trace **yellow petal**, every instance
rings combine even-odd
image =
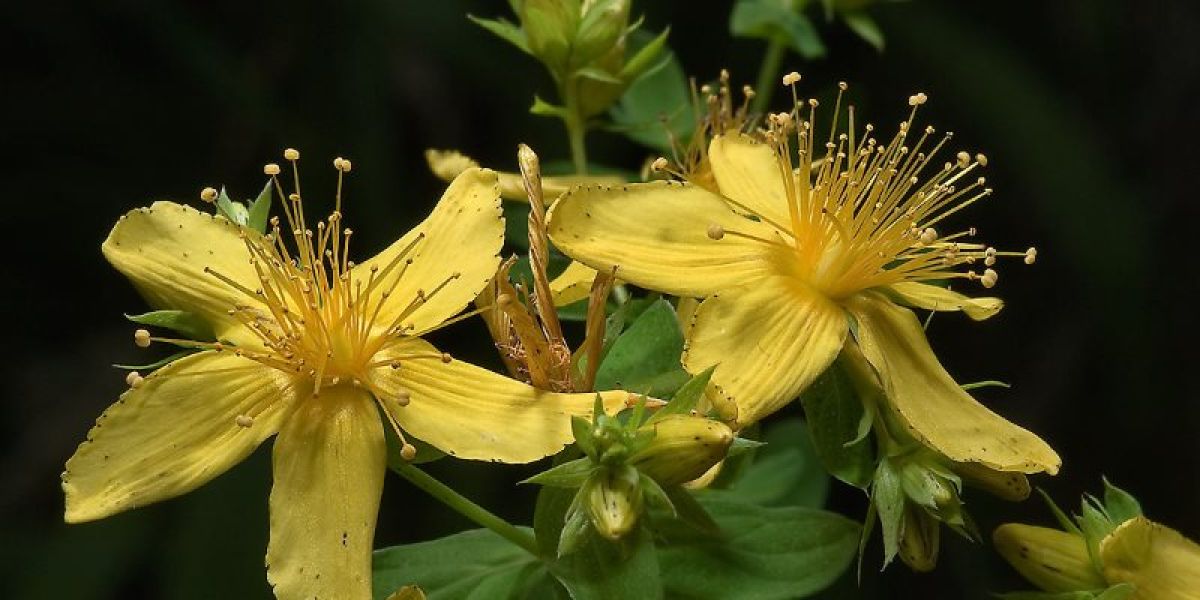
[[[838,354],[849,328],[845,312],[831,301],[795,281],[781,277],[772,277],[709,297],[697,309],[687,331],[683,364],[690,373],[698,373],[713,365],[719,365],[710,378],[717,390],[737,405],[737,426],[744,427],[774,412],[794,399],[810,383],[825,370]]]
[[[1100,573],[1096,572],[1089,555],[1086,542],[1082,536],[1057,529],[1014,523],[1000,525],[993,533],[993,544],[1006,561],[1027,580],[1043,591],[1059,593],[1063,592],[1097,590],[1104,589],[1106,584]]]
[[[790,219],[783,179],[775,152],[770,147],[743,134],[736,134],[732,136],[715,136],[709,145],[709,158],[716,181],[722,194],[770,222],[782,227],[788,227]]]
[[[1195,600],[1200,598],[1200,546],[1184,537],[1175,530],[1142,517],[1136,517],[1125,522],[1100,542],[1100,558],[1106,578],[1110,584],[1131,583],[1137,587],[1131,598],[1135,600]]]
[[[264,440],[275,433],[293,405],[296,395],[291,378],[279,371],[229,353],[203,352],[180,359],[147,376],[137,388],[130,389],[98,418],[95,426],[67,463],[62,483],[66,499],[66,521],[71,522],[89,521],[186,493],[209,481],[249,455]],[[241,416],[253,416],[252,422],[244,420]]]
[[[863,354],[879,375],[888,401],[916,438],[955,462],[977,462],[995,470],[1031,473],[1044,471],[1054,475],[1062,461],[1052,448],[1034,434],[1006,420],[977,402],[956,383],[938,361],[929,345],[919,321],[911,311],[894,304],[877,293],[863,293],[850,298],[847,306],[858,322],[859,341]]]
[[[204,270],[208,267],[252,290],[259,286],[245,243],[239,238],[239,228],[224,218],[200,212],[190,207],[160,200],[149,207],[132,210],[116,224],[102,246],[103,254],[115,268],[129,278],[149,303],[156,308],[183,310],[197,314],[209,322],[219,338],[241,343],[257,343],[258,338],[227,313],[236,304],[253,304],[258,300],[240,292]]]
[[[426,149],[425,156],[430,170],[440,179],[449,182],[467,169],[479,167],[478,162],[454,150],[446,150]],[[542,176],[543,196],[550,202],[575,185],[618,185],[625,182],[620,176]],[[522,178],[519,174],[515,173],[497,172],[500,193],[503,199],[528,202]]]
[[[718,196],[696,186],[666,182],[653,182],[616,188],[594,187],[576,188],[561,197],[551,210],[548,227],[550,236],[557,247],[573,258],[597,270],[608,271],[617,265],[617,278],[644,287],[676,295],[703,297],[719,290],[749,282],[766,274],[771,259],[785,251],[779,246],[733,234],[738,232],[769,240],[777,239],[774,228],[738,215]],[[722,239],[712,239],[707,233],[714,224],[726,231]]]
[[[387,408],[404,430],[458,458],[518,463],[530,462],[555,453],[573,440],[570,416],[591,416],[595,393],[565,394],[539,390],[523,383],[461,361],[442,362],[435,347],[420,339],[408,338],[386,350],[383,357],[422,354],[432,357],[401,359],[401,367],[394,370],[386,366],[374,371],[372,379],[389,397],[402,390],[410,395],[410,403],[403,407],[387,400]],[[601,392],[607,412],[615,412],[624,406],[630,395],[622,391]]]
[[[882,289],[897,302],[904,305],[934,311],[964,311],[972,320],[981,321],[997,314],[1003,306],[1003,302],[1000,298],[990,297],[972,298],[940,286],[916,282],[899,282]]]
[[[503,243],[504,227],[495,174],[490,170],[467,169],[452,182],[430,215],[420,224],[378,255],[354,268],[354,277],[365,282],[370,279],[370,268],[378,267],[382,283],[378,289],[387,290],[400,277],[376,319],[377,328],[385,328],[395,325],[412,325],[411,331],[419,332],[438,325],[467,306],[490,281],[500,262],[499,252]],[[405,249],[412,247],[399,263],[393,262]],[[414,261],[405,268],[404,261],[409,257]],[[422,294],[430,296],[427,302],[419,300]]]
[[[597,271],[579,262],[572,261],[564,271],[549,283],[555,306],[565,306],[584,299],[590,295],[591,286],[596,275]]]
[[[276,440],[273,453],[274,482],[270,497],[270,540],[267,553],[268,578],[279,600],[321,599],[369,599],[371,595],[371,556],[373,537],[386,466],[386,440],[376,405],[367,393],[350,385],[325,388],[317,399],[306,399],[287,421]]]

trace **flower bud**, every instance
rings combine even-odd
[[[525,34],[530,51],[555,72],[565,71],[571,53],[572,43],[579,25],[580,11],[578,0],[524,0],[520,7],[518,16]]]
[[[1046,592],[1065,592],[1104,589],[1107,584],[1090,560],[1085,539],[1080,535],[1049,528],[1012,523],[998,527],[993,534],[993,543],[999,553],[1026,579]]]
[[[955,473],[962,477],[965,483],[981,489],[1004,500],[1015,501],[1021,501],[1027,498],[1031,492],[1031,487],[1025,474],[1017,472],[1011,472],[997,471],[977,463],[955,463],[952,468]]]
[[[939,521],[925,510],[910,504],[905,509],[903,525],[899,541],[899,556],[909,567],[918,572],[928,572],[934,570],[938,558],[940,543],[940,532]]]
[[[571,62],[573,67],[586,67],[599,57],[608,54],[620,40],[628,25],[629,9],[629,0],[591,0],[584,3],[583,12],[572,49]]]
[[[688,415],[678,414],[667,416],[642,428],[652,428],[655,434],[646,446],[630,456],[629,463],[664,486],[678,485],[699,478],[724,458],[735,437],[731,429],[723,423],[706,418]]]
[[[610,468],[597,473],[590,486],[586,486],[587,502],[590,518],[596,531],[604,537],[616,541],[631,531],[636,524],[642,510],[642,494],[639,484],[639,476],[637,470],[630,468]]]
[[[921,462],[915,460],[910,462],[906,462],[900,470],[901,482],[906,495],[918,504],[932,510],[941,509],[958,505],[958,491],[955,484],[950,481],[941,473]]]

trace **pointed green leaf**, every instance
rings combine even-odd
[[[591,474],[595,467],[590,458],[581,458],[558,465],[521,481],[522,484],[537,484],[545,486],[565,488],[576,488],[581,486]]]
[[[198,341],[215,341],[215,335],[210,325],[196,314],[178,310],[158,310],[136,315],[125,315],[127,319],[138,324],[169,329],[177,332],[187,339]]]
[[[569,113],[564,107],[546,102],[539,97],[535,95],[533,104],[530,109],[530,113],[541,116],[550,116],[564,119],[568,117]]]
[[[634,53],[625,63],[618,76],[623,82],[632,82],[648,72],[654,67],[665,65],[663,52],[666,48],[666,43],[670,30],[669,26]]]
[[[871,488],[872,502],[878,512],[884,545],[884,568],[888,565],[898,553],[900,536],[905,505],[905,497],[901,481],[892,468],[889,461],[885,460],[880,462]]]
[[[518,26],[504,19],[489,19],[477,17],[468,14],[467,18],[474,23],[515,46],[527,54],[532,54],[527,42],[525,34]]]
[[[1128,520],[1143,515],[1140,503],[1131,494],[1111,484],[1107,479],[1103,477],[1104,493],[1104,503],[1105,509],[1114,525],[1118,525]]]
[[[668,403],[657,411],[647,423],[653,423],[669,415],[676,414],[688,414],[694,410],[699,400],[704,394],[716,365],[715,365],[694,376],[676,390]]]
[[[246,206],[238,202],[232,200],[228,195],[225,188],[223,186],[216,201],[216,205],[218,212],[232,222],[238,225],[244,226],[248,223],[249,214]]]
[[[394,591],[406,585],[416,584],[431,598],[510,598],[546,577],[546,570],[538,559],[489,530],[478,529],[426,542],[391,547],[378,550],[373,554],[373,595],[376,600],[384,600]]]
[[[663,588],[659,576],[659,563],[651,536],[643,527],[639,527],[616,543],[602,537],[589,527],[576,551],[561,558],[553,568],[553,572],[563,586],[567,588],[574,600],[646,599],[651,600],[663,597]]]
[[[853,31],[862,39],[872,46],[878,51],[883,52],[885,45],[885,40],[882,32],[873,18],[863,12],[852,12],[843,14],[842,17],[849,28]]]
[[[863,489],[867,486],[874,470],[875,457],[870,438],[866,439],[861,435],[860,426],[865,419],[863,405],[840,360],[832,365],[811,385],[800,396],[813,442],[818,456],[830,474],[847,483]]]
[[[267,228],[272,200],[272,183],[268,181],[258,196],[251,205],[247,215],[247,227],[261,233],[265,233]]]
[[[660,298],[655,301],[638,316],[615,341],[597,370],[595,388],[599,390],[623,389],[636,393],[660,393],[672,384],[677,388],[682,382],[679,375],[668,375],[681,371],[680,361],[683,345],[683,334],[676,315],[669,302]],[[665,375],[667,380],[657,379]]]

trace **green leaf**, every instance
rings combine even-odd
[[[986,380],[982,381],[962,384],[959,387],[965,391],[969,391],[975,389],[990,387],[994,387],[1011,388],[1011,385],[1005,382],[996,380]]]
[[[675,392],[668,403],[660,409],[649,419],[648,423],[656,422],[666,416],[674,414],[689,414],[696,406],[708,385],[712,374],[716,367],[715,365],[691,377],[681,386]]]
[[[576,71],[574,76],[610,84],[621,85],[624,83],[620,78],[597,67],[586,67]]]
[[[1098,597],[1095,593],[1088,591],[1052,592],[1030,591],[1023,591],[1021,592],[1016,592],[997,594],[996,597],[1002,600],[1096,600]],[[1110,598],[1105,596],[1105,600],[1113,600]]]
[[[844,13],[842,17],[847,26],[862,39],[872,46],[878,51],[883,52],[885,45],[885,40],[882,32],[873,18],[863,12]]]
[[[668,156],[672,149],[671,136],[684,143],[690,138],[695,128],[695,116],[688,84],[684,71],[674,53],[664,48],[663,57],[654,68],[649,68],[639,77],[633,81],[609,114],[616,130],[632,140]]]
[[[899,542],[905,505],[905,497],[901,481],[892,468],[889,461],[885,460],[879,464],[871,490],[872,496],[872,503],[878,512],[884,545],[884,568],[892,561],[898,552]]]
[[[1136,586],[1132,583],[1121,583],[1110,587],[1095,597],[1098,600],[1125,600],[1131,597],[1136,590]]]
[[[634,81],[654,69],[665,65],[663,52],[666,48],[666,41],[670,31],[669,26],[639,49],[628,59],[618,75],[621,80],[627,82]]]
[[[734,598],[741,600],[789,599],[806,596],[825,588],[838,579],[855,555],[859,532],[858,524],[835,513],[799,507],[764,507],[703,497],[699,500],[721,527],[723,535],[683,534],[669,540],[659,550],[663,582],[669,596],[699,600]]]
[[[681,486],[673,486],[665,491],[671,502],[676,518],[700,531],[715,535],[719,532],[720,527],[704,507],[691,492]]]
[[[682,384],[680,358],[683,347],[683,335],[675,313],[669,302],[660,298],[655,301],[639,315],[635,321],[617,338],[597,369],[595,390],[623,389],[635,393],[660,393],[669,388],[671,393]]]
[[[126,370],[151,371],[161,367],[174,361],[199,351],[198,349],[185,349],[153,362],[147,364],[141,365],[114,364],[113,366],[117,368]]]
[[[540,490],[536,500],[533,520],[535,537],[539,548],[544,556],[556,556],[558,552],[558,545],[567,517],[567,512],[574,500],[575,493],[569,489],[545,487]]]
[[[268,181],[258,196],[251,205],[248,212],[246,226],[260,233],[265,233],[267,228],[272,200],[272,183]]]
[[[530,113],[541,116],[545,116],[556,117],[564,119],[568,118],[569,114],[565,107],[557,105],[551,104],[543,100],[539,97],[535,95],[533,104],[530,109]]]
[[[504,19],[487,19],[478,17],[468,14],[467,18],[474,23],[515,46],[527,54],[532,54],[527,42],[524,31],[514,24]]]
[[[728,495],[732,499],[762,506],[801,506],[817,508],[823,506],[829,490],[829,479],[817,456],[806,424],[801,419],[789,419],[770,424],[764,432],[763,440],[766,444],[757,454],[753,462],[728,490],[712,490],[707,493]]]
[[[223,186],[217,198],[216,203],[218,213],[222,215],[235,224],[244,226],[248,223],[249,214],[246,206],[238,202],[231,200]]]
[[[523,251],[528,251],[529,246],[528,229],[528,218],[531,207],[525,202],[505,202],[501,205],[505,222],[505,239],[506,243]]]
[[[373,595],[376,600],[382,600],[402,586],[413,584],[420,586],[430,599],[460,599],[483,600],[494,598],[518,598],[527,597],[522,591],[534,586],[548,571],[536,558],[489,530],[477,529],[430,541],[376,550],[373,557]]]
[[[576,488],[582,485],[590,475],[595,467],[590,458],[582,458],[558,465],[528,478],[520,482],[526,484],[530,483],[553,487],[570,488]]]
[[[807,417],[812,440],[817,454],[828,472],[842,481],[863,489],[870,481],[874,467],[875,458],[870,439],[863,439],[856,443],[850,443],[859,438],[859,426],[864,416],[863,406],[852,383],[840,362],[835,361],[820,377],[801,394],[800,399]]]
[[[1105,509],[1114,524],[1119,524],[1143,514],[1140,504],[1131,494],[1111,484],[1107,479],[1103,477],[1104,492],[1103,496]]]
[[[731,14],[730,21],[730,31],[733,36],[769,40],[781,40],[807,60],[825,57],[826,50],[814,26],[808,18],[787,4],[774,0],[738,0]]]
[[[136,315],[125,315],[127,319],[138,324],[169,329],[177,332],[187,339],[198,341],[215,341],[215,334],[209,324],[197,315],[188,312],[177,310],[158,310]]]
[[[589,528],[580,544],[575,551],[559,559],[552,571],[562,585],[567,588],[574,600],[649,599],[663,598],[663,588],[659,575],[659,562],[651,536],[643,527],[639,527],[617,543],[607,540]]]

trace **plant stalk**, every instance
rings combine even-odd
[[[400,462],[391,466],[392,470],[420,489],[477,524],[486,528],[525,550],[535,557],[541,557],[536,540],[532,535],[518,528],[491,512],[468,499],[432,476],[408,462]]]
[[[779,79],[779,73],[786,50],[785,42],[777,38],[773,38],[768,44],[763,60],[760,66],[754,90],[756,94],[751,107],[752,113],[761,115],[768,109],[775,90],[780,84]]]

